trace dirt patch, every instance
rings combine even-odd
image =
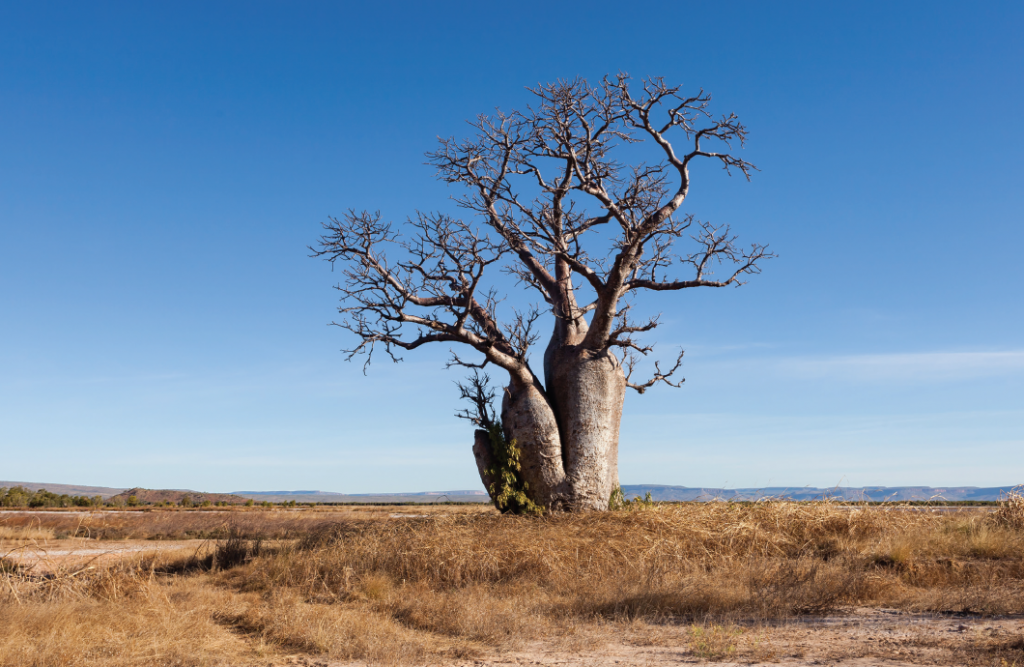
[[[883,609],[857,608],[838,615],[782,622],[770,625],[684,625],[636,623],[598,627],[582,627],[568,636],[531,642],[517,650],[480,654],[468,659],[442,661],[438,664],[480,667],[520,667],[526,665],[557,665],[561,667],[656,667],[691,663],[716,667],[740,665],[776,665],[784,667],[827,665],[849,667],[931,665],[945,666],[982,665],[1009,667],[1021,664],[1024,647],[1024,618],[988,618],[906,614]],[[368,663],[323,660],[302,656],[290,656],[272,664],[284,667],[351,667]]]

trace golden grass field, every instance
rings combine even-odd
[[[923,664],[1024,666],[1024,502],[1016,496],[999,508],[940,512],[895,506],[879,508],[779,502],[657,505],[599,514],[516,517],[473,506],[316,508],[302,511],[262,510],[0,514],[0,667],[160,665],[419,664],[574,663],[572,656],[593,656],[578,664],[778,663],[790,664]]]

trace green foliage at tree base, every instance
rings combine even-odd
[[[531,500],[527,494],[529,485],[521,478],[520,450],[515,439],[506,441],[500,422],[492,422],[487,429],[496,466],[485,471],[495,480],[488,490],[495,505],[501,512],[506,513],[539,515],[543,513],[543,509]]]

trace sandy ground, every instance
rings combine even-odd
[[[690,628],[658,626],[631,627],[612,637],[597,638],[582,632],[580,636],[533,643],[518,650],[447,663],[459,667],[523,667],[531,665],[569,667],[659,667],[671,665],[708,665],[714,667],[738,665],[773,666],[900,667],[914,665],[962,666],[968,664],[1019,667],[1023,664],[1001,656],[1000,647],[1020,647],[1024,642],[1024,618],[981,618],[915,615],[886,610],[861,608],[851,610],[841,615],[779,623],[771,626],[733,626],[723,644],[700,644]],[[296,656],[273,664],[282,667],[364,667],[363,663],[336,662]]]
[[[1024,618],[978,618],[904,614],[886,609],[852,609],[841,615],[785,622],[769,626],[734,626],[726,631],[722,642],[701,642],[689,627],[639,626],[620,631],[618,635],[599,639],[582,632],[579,636],[529,644],[520,650],[448,663],[460,667],[520,667],[531,665],[570,667],[658,667],[672,665],[706,665],[717,667],[732,665],[824,666],[851,667],[927,665],[958,666],[969,664],[1020,667],[1022,663],[1000,658],[1000,648],[1024,645]],[[299,667],[355,667],[358,663],[341,663],[296,656],[278,664]]]

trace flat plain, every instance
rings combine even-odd
[[[0,667],[170,665],[568,665],[768,664],[791,665],[1024,665],[1024,503],[1011,499],[1001,507],[942,510],[895,505],[879,507],[793,502],[634,504],[619,512],[537,517],[501,516],[490,507],[449,505],[50,511],[4,511],[0,520]]]

